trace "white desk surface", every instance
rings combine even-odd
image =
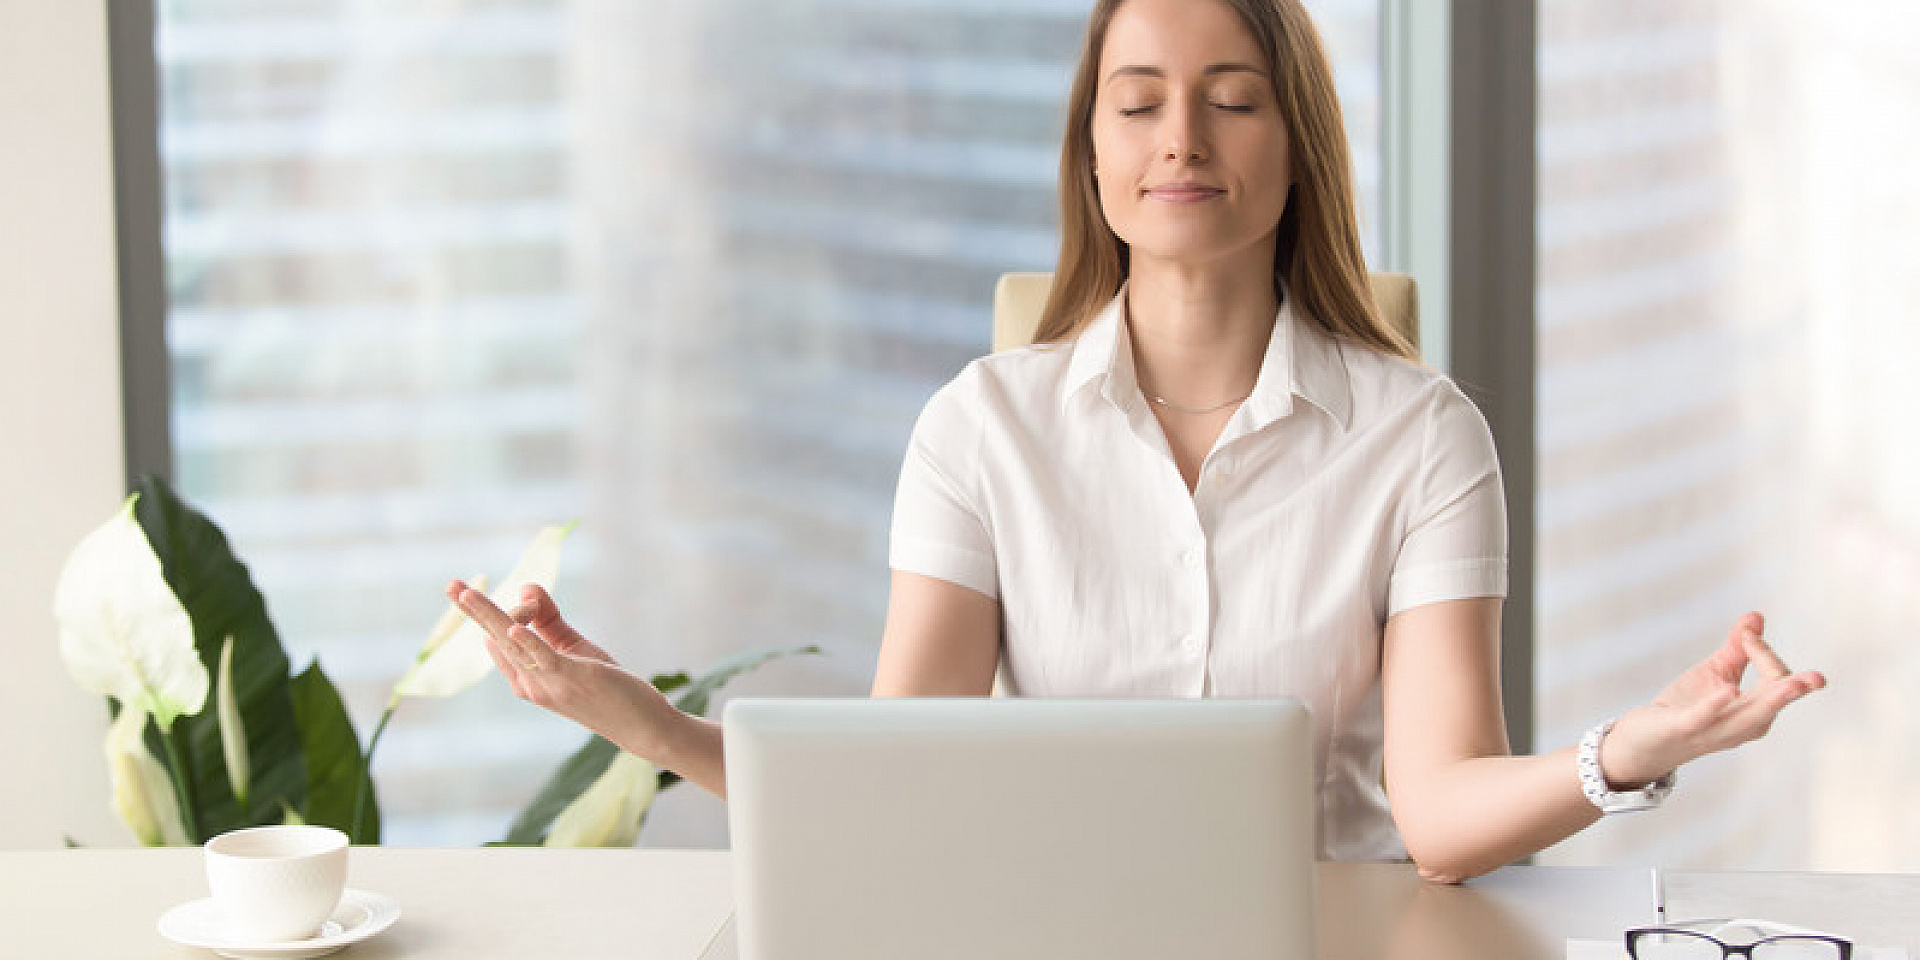
[[[695,960],[730,910],[731,880],[726,853],[641,850],[549,850],[533,848],[437,849],[355,847],[350,856],[348,885],[397,899],[403,914],[392,928],[337,955],[344,960],[539,958],[543,960]],[[158,918],[176,904],[208,896],[198,848],[0,852],[0,957],[39,960],[94,958],[215,960],[215,953],[171,944],[155,931]]]
[[[731,910],[729,855],[712,851],[355,848],[348,885],[392,896],[404,912],[394,928],[339,955],[345,960],[533,958],[695,960]],[[1516,867],[1457,888],[1425,884],[1404,864],[1323,864],[1319,876],[1321,953],[1329,960],[1487,960],[1491,958],[1561,960],[1567,938],[1616,939],[1624,928],[1652,921],[1650,873],[1641,869]],[[158,936],[154,923],[171,906],[207,895],[197,848],[142,850],[0,851],[0,956],[27,958],[211,958],[208,952],[176,946]],[[1670,917],[1755,916],[1830,930],[1869,944],[1902,946],[1920,957],[1920,875],[1761,873],[1675,873],[1666,878]]]

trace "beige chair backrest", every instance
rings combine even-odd
[[[1010,273],[1002,275],[997,282],[994,297],[993,349],[997,351],[1025,345],[1031,342],[1050,288],[1051,273]],[[1417,349],[1419,345],[1418,304],[1415,283],[1409,275],[1392,273],[1373,273],[1370,278],[1374,296],[1384,318],[1411,341]]]

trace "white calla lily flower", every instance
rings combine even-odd
[[[60,652],[75,680],[86,690],[115,698],[132,711],[153,716],[163,732],[169,731],[176,716],[197,714],[203,707],[209,690],[209,675],[195,648],[193,627],[187,612],[166,581],[159,559],[133,514],[137,495],[129,496],[115,516],[82,540],[68,559],[56,586],[54,610],[60,629]]]
[[[115,812],[142,845],[186,845],[188,841],[171,779],[165,769],[146,747],[144,737],[148,716],[138,709],[123,705],[119,715],[109,728],[105,744],[112,789],[111,802]]]
[[[425,692],[453,686],[453,681],[445,677],[436,677],[433,673],[453,670],[452,660],[442,657],[429,671],[428,664],[468,620],[457,604],[449,603],[447,608],[433,626],[414,663],[396,684],[388,704],[389,711],[395,707],[404,695],[433,696],[444,694]],[[492,582],[485,574],[477,574],[464,581],[474,590],[485,593]]]
[[[458,605],[451,602],[433,627],[417,658],[417,662],[423,662],[444,646],[467,621],[467,617]],[[472,589],[485,594],[491,586],[491,578],[482,572],[465,581]]]
[[[630,847],[635,843],[642,818],[658,791],[658,771],[654,764],[621,750],[598,779],[557,816],[543,845],[553,847]]]
[[[233,685],[232,664],[234,649],[234,638],[229,634],[224,640],[219,665],[219,673],[216,690],[216,704],[218,725],[229,783],[234,796],[244,809],[247,803],[250,781],[250,759],[245,728]]]
[[[442,616],[423,647],[422,656],[396,686],[394,697],[448,697],[468,689],[494,671],[494,665],[485,647],[485,631],[458,611],[457,605]],[[550,590],[557,576],[562,543],[573,526],[567,525],[542,528],[511,571],[489,596],[497,606],[509,610],[519,603],[519,591],[526,583],[537,583]]]

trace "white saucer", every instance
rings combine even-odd
[[[171,909],[158,920],[158,929],[161,935],[179,944],[207,949],[236,960],[291,960],[323,956],[380,933],[394,923],[401,914],[397,901],[375,893],[346,889],[339,905],[315,937],[302,940],[278,942],[237,942],[222,932],[220,910],[211,898],[192,901]]]

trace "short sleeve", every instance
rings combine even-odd
[[[981,506],[976,454],[980,443],[980,422],[977,409],[971,409],[965,398],[967,373],[932,396],[916,423],[905,455],[896,492],[889,550],[890,568],[951,582],[997,599],[998,574],[990,526]]]
[[[1439,381],[1430,395],[1422,457],[1414,479],[1410,517],[1388,585],[1388,617],[1413,607],[1441,601],[1482,597],[1504,597],[1507,592],[1507,523],[1501,476],[1491,433],[1478,409],[1449,381]]]

